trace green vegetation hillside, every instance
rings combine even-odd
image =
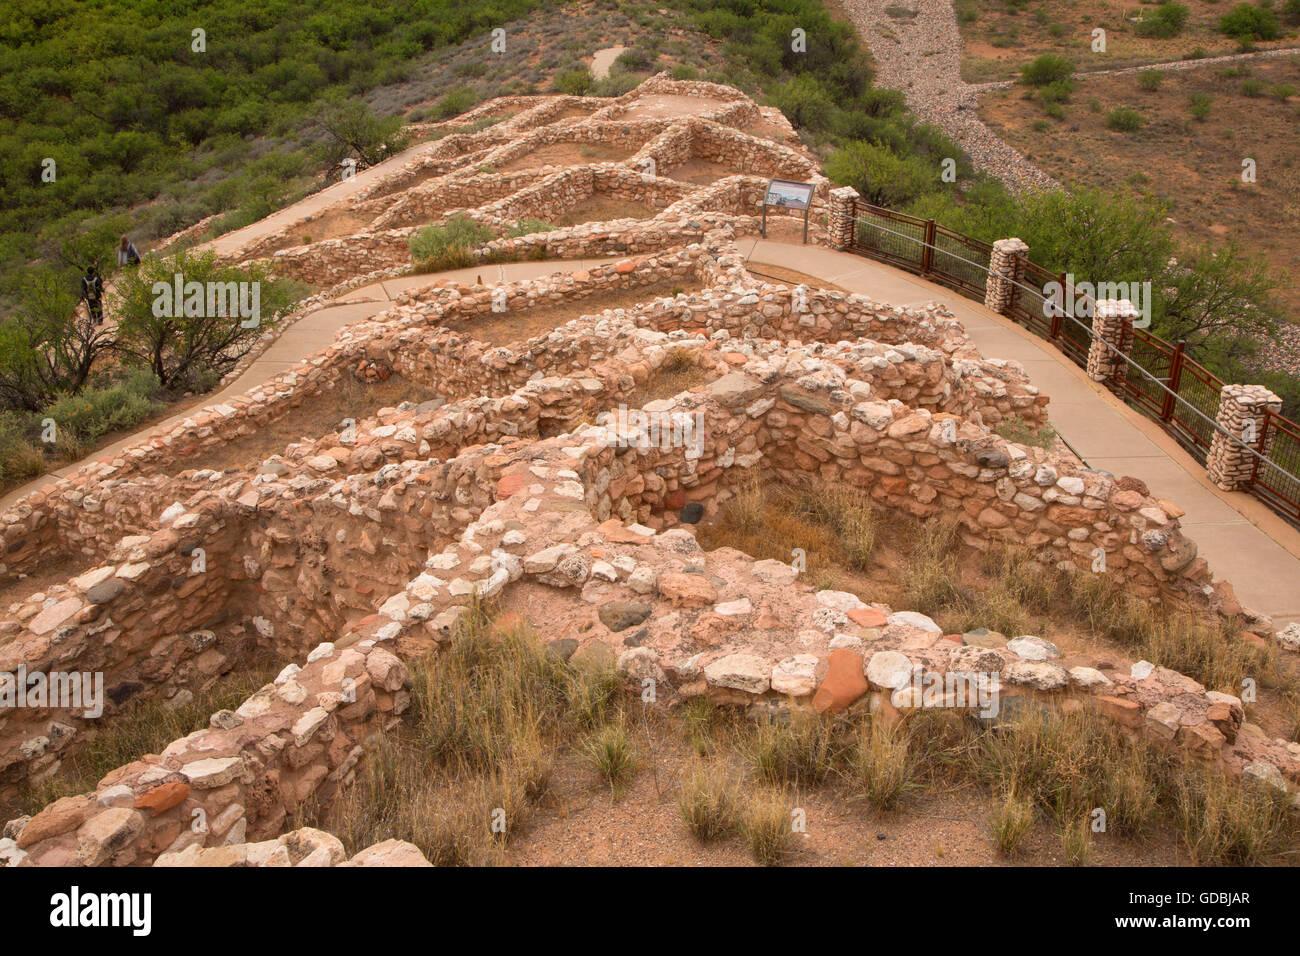
[[[418,57],[514,19],[540,4],[535,0],[406,0],[400,3],[360,4],[344,0],[40,0],[11,0],[0,23],[0,206],[0,268],[46,253],[42,242],[66,234],[91,215],[153,203],[135,227],[145,235],[162,236],[256,196],[273,201],[279,183],[303,171],[307,156],[256,148],[258,137],[288,134],[330,96],[357,96],[375,87],[405,79]],[[53,182],[42,175],[54,160]]]

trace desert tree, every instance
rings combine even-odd
[[[146,259],[139,269],[119,277],[117,315],[122,351],[138,359],[152,371],[165,388],[201,388],[234,366],[252,347],[293,297],[288,283],[272,279],[269,267],[259,264],[240,266],[224,264],[210,251],[196,253],[183,251],[172,257]],[[257,310],[255,316],[248,311],[251,305]]]
[[[88,314],[78,308],[79,297],[61,271],[48,266],[27,270],[19,280],[15,290],[16,303],[8,320],[0,323],[0,403],[9,408],[38,411],[60,394],[75,394],[83,387],[100,357],[117,346],[117,332],[109,327],[95,324]]]
[[[332,99],[319,109],[313,121],[326,135],[322,158],[331,167],[351,156],[355,157],[360,168],[374,165],[401,151],[406,143],[406,137],[401,131],[401,118],[397,116],[378,118],[365,103],[355,100],[344,101]]]

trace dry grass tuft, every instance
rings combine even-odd
[[[853,789],[862,795],[877,812],[886,812],[896,809],[903,797],[917,787],[916,768],[909,752],[910,740],[901,729],[888,727],[877,721],[869,721],[859,726],[847,757],[847,776]]]
[[[741,820],[741,830],[757,862],[766,866],[778,865],[788,860],[794,851],[794,834],[792,824],[793,801],[784,790],[761,788],[754,791],[746,803]]]
[[[696,765],[684,782],[678,798],[678,803],[682,818],[693,835],[702,842],[708,843],[729,836],[737,827],[743,806],[738,780],[724,765],[714,762]]]

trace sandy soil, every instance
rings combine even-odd
[[[526,830],[512,841],[505,858],[509,864],[528,866],[733,866],[756,865],[745,840],[737,835],[711,844],[700,844],[682,821],[677,802],[681,782],[692,769],[694,754],[672,718],[650,719],[634,725],[633,741],[640,761],[637,775],[618,800],[576,757],[562,758],[553,779],[553,791]],[[789,804],[807,814],[806,832],[797,835],[788,866],[929,866],[1063,865],[1065,860],[1057,830],[1041,820],[1026,837],[1020,853],[1010,861],[997,854],[989,835],[989,796],[972,787],[944,793],[915,795],[896,812],[881,816],[837,782],[801,793],[789,792]],[[1168,834],[1142,846],[1104,833],[1093,837],[1092,865],[1185,865]]]
[[[544,334],[580,316],[595,314],[608,309],[629,308],[637,304],[682,292],[688,294],[699,290],[700,284],[693,280],[682,280],[677,282],[657,284],[597,294],[552,306],[544,306],[499,313],[489,313],[476,319],[472,322],[453,326],[476,340],[499,346],[525,341],[536,336]]]
[[[500,173],[539,168],[546,165],[559,166],[571,166],[610,161],[621,161],[632,155],[631,151],[596,143],[568,142],[558,142],[539,147],[512,161],[494,167],[495,171]]]

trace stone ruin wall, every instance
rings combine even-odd
[[[493,481],[480,453],[445,462],[412,462],[387,467],[366,478],[316,478],[310,465],[294,476],[237,477],[225,487],[170,506],[152,533],[127,535],[98,558],[105,563],[27,602],[0,620],[0,665],[11,674],[25,661],[28,670],[103,672],[109,717],[130,701],[171,698],[183,690],[194,691],[246,660],[254,649],[293,659],[328,634],[372,614],[419,569],[419,561],[404,557],[455,538],[489,502]],[[32,707],[0,715],[0,794],[7,802],[24,782],[49,772],[83,745],[87,724],[77,711]],[[224,647],[217,638],[231,624],[242,637],[234,648]],[[102,540],[113,534],[114,525],[107,521],[98,529]],[[367,526],[355,534],[355,515],[365,515]],[[204,568],[195,571],[196,549],[202,549]]]
[[[430,154],[352,196],[344,209],[371,221],[366,235],[299,246],[300,237],[311,232],[312,222],[302,219],[240,250],[239,260],[274,254],[278,269],[303,281],[329,286],[365,262],[396,264],[405,260],[399,241],[410,235],[393,229],[433,216],[470,215],[498,231],[523,218],[552,219],[595,194],[663,209],[684,201],[701,211],[755,213],[768,177],[806,178],[817,185],[815,209],[823,208],[829,184],[811,161],[790,147],[746,134],[715,120],[696,118],[604,123],[592,117],[570,125],[536,129],[515,140],[490,130],[466,136],[485,147],[467,153],[468,141],[440,142]],[[536,172],[464,176],[471,162],[482,167],[505,164],[555,142],[614,145],[632,153],[628,160],[561,169],[539,178]],[[645,174],[638,163],[650,158],[667,169],[693,158],[722,163],[749,174],[740,191],[695,186]],[[395,189],[411,190],[385,211],[378,204]],[[416,175],[437,173],[436,179],[415,186]]]
[[[597,525],[608,490],[628,483],[613,463],[645,457],[641,474],[658,474],[665,461],[603,446],[593,430],[493,454],[494,501],[377,613],[312,652],[302,672],[293,665],[234,712],[213,715],[212,728],[171,744],[157,757],[135,762],[106,776],[93,794],[68,798],[6,828],[32,863],[145,864],[164,852],[274,838],[293,810],[308,799],[328,802],[353,775],[369,733],[406,708],[406,669],[388,647],[431,646],[446,640],[457,610],[475,595],[491,597],[511,585],[595,588],[592,596],[625,593],[648,602],[651,643],[621,653],[618,667],[632,680],[653,675],[665,693],[710,696],[723,703],[752,703],[773,695],[807,699],[832,667],[867,672],[872,710],[893,708],[889,674],[901,667],[940,672],[979,664],[1001,670],[1006,694],[1062,699],[1065,705],[1093,707],[1129,728],[1243,771],[1267,757],[1293,779],[1300,777],[1300,760],[1253,736],[1237,733],[1242,721],[1241,703],[1160,668],[1140,679],[1023,660],[1015,652],[955,645],[921,615],[895,614],[889,608],[797,583],[787,566],[730,552],[715,570],[725,582],[701,607],[694,592],[677,592],[677,563],[704,559],[691,535],[610,521]],[[873,634],[870,660],[860,639],[845,637],[856,621]],[[198,834],[185,825],[197,807],[215,824]],[[732,400],[751,397],[734,382],[708,390]],[[703,475],[722,470],[713,450],[695,466]],[[804,654],[789,655],[788,635],[800,628]],[[595,506],[596,514],[556,506],[576,499]],[[738,653],[730,640],[743,632],[757,636]]]
[[[1006,541],[1031,546],[1047,561],[1087,568],[1096,546],[1135,593],[1199,593],[1210,574],[1171,511],[1129,482],[1081,469],[1075,461],[1003,440],[986,429],[1010,413],[1041,423],[1046,403],[1015,364],[982,359],[943,309],[890,309],[859,296],[809,291],[807,313],[794,310],[790,289],[753,282],[724,240],[758,230],[753,216],[712,216],[702,206],[753,203],[755,184],[737,176],[672,203],[658,219],[621,230],[583,227],[498,243],[486,256],[537,248],[639,255],[709,239],[706,245],[506,287],[509,308],[579,300],[604,289],[703,275],[715,289],[580,319],[512,349],[472,341],[474,321],[491,310],[491,289],[427,288],[404,297],[386,316],[348,328],[336,343],[243,400],[208,412],[24,501],[4,516],[7,572],[37,564],[62,532],[102,564],[0,619],[0,671],[21,664],[105,669],[120,698],[174,696],[210,682],[258,648],[301,659],[233,712],[214,714],[210,727],[107,775],[94,790],[5,825],[0,857],[40,864],[135,864],[208,855],[342,858],[326,836],[303,830],[273,840],[304,801],[328,802],[352,780],[367,741],[409,705],[404,658],[445,641],[465,604],[515,588],[580,588],[589,601],[622,596],[645,602],[648,627],[618,660],[629,681],[652,675],[671,693],[742,704],[783,697],[807,701],[832,670],[866,676],[871,710],[892,709],[886,671],[995,666],[1011,692],[1093,707],[1130,728],[1247,774],[1262,764],[1300,780],[1300,754],[1242,728],[1241,702],[1159,667],[1143,678],[1063,668],[1009,650],[962,647],[923,617],[798,583],[788,566],[725,551],[703,556],[691,535],[673,528],[681,505],[697,500],[712,514],[756,471],[863,487],[880,504],[926,518],[957,517],[970,546]],[[173,479],[131,473],[176,467],[187,451],[222,443],[288,411],[347,374],[377,377],[391,371],[468,396],[439,407],[405,405],[359,422],[355,442],[336,434],[290,446],[257,476],[192,471]],[[704,416],[706,442],[699,458],[680,449],[620,447],[609,427],[573,425],[625,396],[686,349],[709,384],[646,408]],[[76,716],[50,711],[0,719],[0,793],[7,797],[75,752],[87,736]],[[679,590],[680,562],[709,560],[726,584],[703,603]],[[664,92],[727,96],[721,115],[739,124],[762,118],[752,103],[721,87],[661,81]],[[221,637],[201,627],[232,613],[256,620]],[[372,187],[371,200],[397,180],[429,171],[427,158]],[[486,140],[475,133],[440,148],[472,156]],[[628,113],[635,95],[595,111],[594,122]],[[218,573],[188,574],[195,545]],[[679,149],[686,136],[667,128],[660,135],[664,149]],[[544,102],[508,122],[570,108]],[[714,126],[691,128],[693,156]],[[575,429],[548,440],[546,420]],[[188,825],[199,809],[211,825],[201,833]]]
[[[8,513],[0,539],[6,552],[5,573],[12,575],[46,562],[56,555],[87,548],[100,532],[99,519],[86,517],[106,509],[117,514],[124,534],[165,504],[152,501],[133,507],[131,495],[86,493],[87,482],[113,481],[166,468],[263,427],[333,387],[344,375],[386,375],[394,370],[418,385],[436,386],[448,399],[505,393],[520,388],[531,375],[576,371],[603,353],[593,337],[572,336],[567,346],[544,335],[509,359],[505,351],[467,343],[452,347],[456,337],[440,332],[422,337],[412,328],[433,323],[464,329],[472,339],[472,316],[491,314],[492,290],[486,287],[468,292],[433,287],[403,297],[394,311],[350,327],[330,346],[242,398],[197,414],[162,436],[153,436],[126,450],[112,464],[88,466],[73,479],[29,496]],[[637,325],[666,333],[680,329],[710,335],[722,329],[732,336],[833,342],[848,338],[866,338],[907,347],[890,355],[896,379],[889,396],[963,414],[977,413],[987,425],[1014,413],[1035,424],[1045,419],[1045,402],[1017,367],[971,358],[953,362],[959,376],[928,360],[911,342],[957,357],[973,353],[960,325],[935,310],[897,310],[857,296],[809,291],[807,313],[794,313],[789,289],[760,285],[756,291],[712,293],[652,303],[631,312]],[[508,311],[534,303],[577,302],[598,292],[698,277],[735,280],[744,273],[738,262],[697,247],[631,262],[505,286]],[[889,376],[872,374],[877,388]],[[567,408],[550,417],[571,415]]]
[[[1141,593],[1178,583],[1176,559],[1195,556],[1158,506],[1099,477],[1090,485],[1076,475],[1060,475],[1044,453],[991,439],[985,429],[954,416],[951,437],[945,433],[943,416],[914,411],[838,367],[814,358],[782,374],[778,366],[761,360],[745,363],[755,378],[737,372],[715,375],[746,356],[737,352],[712,361],[715,378],[708,390],[649,405],[655,411],[705,409],[708,450],[697,460],[677,449],[624,452],[607,465],[611,478],[588,483],[601,495],[588,500],[595,514],[671,526],[674,501],[700,500],[714,511],[757,462],[781,475],[808,475],[868,489],[875,500],[923,518],[945,512],[961,516],[967,542],[981,548],[994,538],[1027,544],[1050,556],[1087,562],[1098,545],[1109,552],[1149,530],[1110,562]],[[454,463],[420,462],[430,451],[426,442],[450,431],[457,409],[438,409],[362,431],[361,436],[390,439],[396,453],[377,452],[372,461],[333,446],[333,435],[283,461],[279,489],[238,478],[219,494],[195,496],[177,524],[235,508],[254,511],[285,486],[329,490],[310,503],[280,501],[277,526],[236,527],[225,540],[205,535],[183,538],[172,528],[109,558],[137,575],[146,556],[173,547],[185,561],[195,546],[212,547],[228,585],[214,597],[170,572],[159,578],[181,598],[195,587],[201,604],[184,617],[207,624],[208,601],[223,607],[232,601],[227,580],[256,579],[266,638],[287,625],[294,636],[281,650],[340,627],[350,610],[356,616],[376,609],[364,600],[341,601],[332,571],[361,564],[371,570],[389,549],[427,546],[430,527],[449,535],[473,518],[473,509],[436,522],[440,502],[455,497],[481,508],[488,502],[483,474],[460,468],[460,485],[473,474],[471,491],[423,476],[436,489],[417,506],[387,493],[371,506],[342,494],[339,488],[364,489],[373,503],[378,491],[365,478],[329,482],[328,473],[386,462],[372,480],[382,487],[405,468],[454,467]],[[76,593],[47,610],[32,600],[17,615],[37,640],[59,624],[53,617],[93,613]],[[603,395],[600,379],[542,381],[553,402],[584,393],[603,401],[568,410],[569,416],[607,406],[627,385]],[[354,543],[363,555],[328,552],[352,544],[346,515],[363,514],[380,526]],[[652,361],[606,373],[614,380],[644,381],[668,353],[663,346]],[[19,660],[33,659],[25,633],[11,645]],[[390,585],[412,569],[398,562],[389,576],[371,584]],[[400,521],[407,540],[392,540],[384,515]],[[17,753],[32,752],[30,728],[19,728]],[[228,552],[231,540],[249,543],[249,550],[239,559]],[[116,564],[82,576],[83,581],[115,573]],[[174,640],[177,622],[168,616],[164,636]],[[528,407],[540,424],[545,400]],[[101,522],[94,539],[103,540],[109,526]],[[202,575],[208,589],[223,575]],[[1206,577],[1203,562],[1191,574]]]

